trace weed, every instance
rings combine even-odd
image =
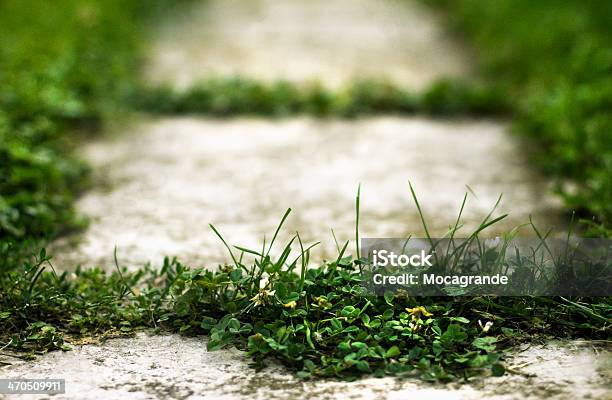
[[[128,335],[137,329],[150,328],[192,335],[209,334],[208,347],[210,351],[232,346],[245,350],[260,366],[269,358],[276,359],[305,379],[313,377],[354,377],[364,375],[418,375],[424,379],[445,381],[469,378],[487,371],[494,375],[504,374],[503,350],[531,335],[605,337],[609,336],[611,303],[609,298],[483,297],[411,297],[399,292],[377,296],[365,290],[361,268],[367,260],[345,254],[349,241],[342,246],[336,259],[316,267],[309,266],[311,246],[305,246],[298,234],[280,249],[276,257],[271,255],[278,233],[289,214],[288,209],[271,240],[259,250],[230,246],[217,229],[211,226],[229,252],[232,263],[213,270],[186,267],[175,259],[166,258],[159,271],[148,266],[133,272],[120,268],[109,274],[97,268],[57,274],[44,251],[20,267],[0,273],[0,345],[14,351],[36,352],[65,348],[72,337],[104,335],[110,332]],[[476,239],[483,230],[502,218],[489,215],[471,237]],[[297,243],[299,247],[297,257],[290,254]]]
[[[422,113],[445,116],[473,114],[504,115],[511,109],[498,89],[471,82],[455,82],[443,80],[437,82],[420,94],[414,94],[384,80],[359,80],[352,82],[335,91],[324,88],[320,83],[298,84],[283,81],[267,84],[242,77],[232,78],[211,78],[200,82],[184,90],[175,90],[167,86],[143,88],[135,94],[134,102],[140,109],[151,112],[168,113],[187,113],[220,116],[229,116],[243,114],[274,116],[280,117],[301,114],[309,114],[317,116],[352,117],[380,113]]]

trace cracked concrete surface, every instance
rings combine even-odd
[[[579,398],[612,399],[612,359],[610,350],[595,343],[582,341],[550,342],[545,344],[527,345],[508,355],[507,364],[518,372],[497,378],[493,377],[476,379],[471,384],[431,384],[412,378],[366,378],[352,382],[326,380],[300,381],[282,367],[272,364],[259,373],[253,370],[245,353],[234,349],[206,352],[206,339],[174,335],[150,336],[141,332],[135,338],[111,339],[102,344],[78,346],[71,351],[49,353],[32,362],[19,362],[8,368],[0,369],[0,374],[6,378],[66,378],[66,395],[54,395],[52,399],[79,399],[84,400],[105,398],[144,399],[370,399],[473,400],[485,398],[495,400],[528,399],[573,400]],[[32,398],[25,395],[15,397]]]

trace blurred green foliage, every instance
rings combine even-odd
[[[74,155],[71,149],[75,131],[95,132],[100,122],[118,110],[133,88],[140,51],[143,20],[159,8],[161,1],[127,0],[64,0],[57,2],[30,0],[2,0],[0,6],[0,252],[6,256],[9,242],[23,243],[30,238],[40,238],[52,236],[78,223],[72,208],[72,203],[77,192],[84,184],[87,168]]]
[[[409,93],[383,81],[358,81],[338,91],[330,91],[318,85],[299,87],[286,82],[266,84],[242,78],[210,79],[180,93],[166,87],[134,90],[146,20],[163,10],[167,0],[67,0],[57,3],[29,0],[5,0],[0,3],[0,254],[9,242],[51,236],[79,224],[71,207],[74,197],[86,182],[87,168],[72,153],[73,135],[66,133],[77,131],[95,132],[95,127],[130,101],[142,108],[160,112],[201,112],[222,116],[244,113],[285,116],[304,112],[319,116],[336,115],[349,117],[380,112],[423,112],[436,115],[516,113],[518,129],[536,139],[534,157],[546,171],[558,177],[558,189],[570,206],[608,226],[612,219],[612,52],[612,4],[603,1],[507,0],[492,2],[481,0],[426,0],[445,9],[454,26],[472,42],[489,85],[447,81],[438,82],[420,94]]]
[[[426,2],[442,8],[458,33],[465,35],[472,45],[485,77],[496,87],[503,86],[516,108],[518,131],[534,139],[533,155],[545,171],[556,177],[558,189],[569,207],[610,228],[612,221],[612,2],[596,0],[544,0],[540,1],[518,0],[426,0]]]
[[[195,113],[225,117],[242,114],[273,116],[287,116],[299,114],[308,114],[316,116],[351,117],[381,113],[423,113],[440,116],[467,115],[503,115],[510,112],[511,107],[502,91],[495,87],[471,82],[459,82],[448,80],[441,80],[433,84],[421,93],[407,91],[388,81],[367,79],[355,80],[336,90],[330,90],[319,83],[299,84],[283,81],[267,83],[243,77],[217,77],[204,80],[186,89],[178,90],[168,86],[143,88],[135,95],[133,103],[139,108],[150,112],[167,113]]]

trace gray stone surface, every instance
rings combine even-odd
[[[419,89],[441,76],[457,76],[469,73],[468,56],[446,34],[431,13],[416,1],[380,0],[207,0],[187,9],[158,27],[158,38],[154,43],[147,75],[151,81],[158,83],[170,82],[176,86],[186,86],[211,75],[229,75],[238,74],[264,80],[286,79],[295,82],[318,80],[328,86],[337,86],[357,77],[387,78],[410,88]]]
[[[487,398],[495,400],[526,399],[574,400],[587,398],[604,400],[612,398],[612,360],[610,351],[589,342],[551,342],[544,345],[525,346],[509,355],[508,364],[514,367],[515,372],[499,378],[479,379],[470,384],[430,384],[415,379],[367,378],[352,382],[321,380],[301,382],[280,366],[273,365],[258,373],[249,367],[249,359],[236,349],[207,352],[205,338],[182,338],[176,335],[164,336],[150,336],[139,333],[135,338],[110,340],[100,345],[77,346],[73,351],[50,353],[33,362],[18,362],[13,366],[0,369],[0,376],[6,378],[66,378],[66,394],[53,396],[54,400],[67,399],[279,399],[365,399],[474,400]],[[15,398],[37,398],[31,395],[15,396]],[[0,400],[9,397],[0,395]]]
[[[425,212],[433,235],[443,235],[455,221],[467,185],[474,191],[464,212],[465,233],[477,226],[503,192],[504,198],[498,213],[511,213],[507,220],[491,229],[490,236],[526,222],[531,214],[546,227],[559,223],[554,214],[556,204],[545,181],[530,169],[514,138],[506,134],[504,124],[487,121],[438,121],[421,118],[378,117],[352,121],[318,120],[303,118],[273,121],[243,118],[227,120],[188,118],[157,119],[141,123],[131,132],[122,133],[115,139],[93,143],[83,149],[107,185],[90,190],[79,202],[79,210],[93,220],[79,245],[59,243],[55,251],[56,264],[63,266],[98,263],[113,269],[113,248],[117,244],[120,263],[138,267],[147,261],[160,263],[164,255],[177,256],[186,263],[211,266],[230,260],[223,245],[207,225],[213,222],[230,243],[259,250],[265,234],[269,241],[285,210],[290,206],[294,211],[280,237],[281,244],[297,231],[306,242],[322,241],[321,245],[313,250],[312,261],[335,258],[337,251],[330,229],[334,229],[339,242],[354,239],[355,219],[355,197],[358,185],[362,185],[360,233],[364,237],[403,237],[409,234],[423,235],[422,227],[408,188],[409,180],[413,183]]]

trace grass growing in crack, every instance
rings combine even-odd
[[[549,298],[539,297],[499,298],[478,296],[457,298],[429,297],[409,297],[400,293],[375,296],[364,290],[360,269],[367,260],[347,255],[348,241],[343,244],[336,259],[314,267],[308,264],[313,245],[305,246],[298,233],[273,256],[272,251],[284,222],[290,213],[288,209],[271,240],[258,250],[229,245],[216,228],[212,227],[228,250],[232,263],[213,270],[186,267],[175,259],[166,259],[159,271],[148,265],[133,273],[121,268],[111,274],[95,269],[59,274],[52,269],[49,258],[43,251],[22,267],[0,272],[0,349],[32,353],[65,348],[66,344],[78,338],[101,335],[128,335],[137,329],[148,328],[191,335],[209,334],[208,350],[234,346],[247,352],[262,367],[267,359],[276,359],[304,378],[325,377],[354,378],[365,374],[384,375],[417,375],[427,380],[451,380],[467,378],[490,371],[494,376],[504,374],[503,350],[533,335],[567,337],[608,338],[610,330],[611,298]],[[476,237],[483,229],[499,220],[488,215],[472,237]],[[297,244],[297,256],[292,250]]]
[[[511,108],[502,92],[495,88],[474,83],[440,80],[419,94],[408,91],[383,80],[359,80],[352,82],[337,90],[330,90],[317,83],[302,85],[283,81],[272,83],[265,83],[244,77],[210,78],[184,90],[177,90],[167,87],[143,88],[135,94],[134,103],[142,110],[161,113],[181,113],[202,114],[215,116],[250,115],[283,116],[306,114],[318,116],[353,117],[381,113],[415,114],[420,113],[442,116],[465,115],[503,115],[508,113]]]

